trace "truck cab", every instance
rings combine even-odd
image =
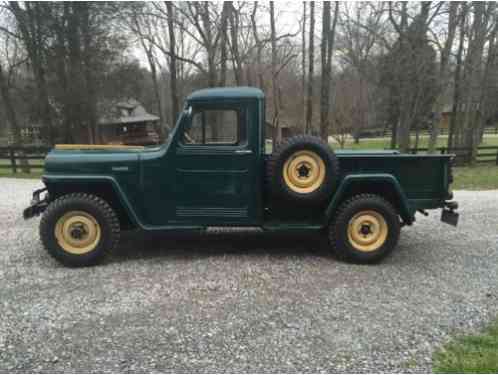
[[[46,249],[60,261],[69,265],[87,265],[96,262],[115,246],[121,230],[133,228],[149,231],[225,232],[230,230],[267,231],[320,231],[328,234],[331,249],[345,254],[347,258],[361,262],[379,261],[397,245],[400,226],[414,224],[416,211],[424,213],[429,209],[443,208],[443,221],[455,224],[458,218],[456,203],[451,201],[451,155],[406,155],[393,151],[334,151],[326,142],[308,135],[301,135],[285,140],[269,154],[266,150],[265,117],[265,98],[261,89],[246,87],[200,89],[187,97],[184,108],[168,138],[162,145],[150,147],[95,145],[56,145],[46,158],[43,181],[47,188],[34,193],[32,205],[24,211],[25,218],[43,213],[40,233]]]
[[[177,224],[188,225],[259,225],[263,225],[263,195],[262,176],[264,157],[264,96],[260,90],[251,88],[244,89],[222,88],[201,90],[194,93],[187,98],[185,109],[166,147],[161,148],[160,155],[152,153],[142,159],[144,190],[150,192],[146,206],[155,208],[144,213],[144,218],[147,224],[152,226]],[[157,202],[161,202],[161,207],[157,207]]]

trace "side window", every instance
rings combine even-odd
[[[245,120],[242,115],[241,111],[230,109],[214,110],[207,109],[203,110],[198,110],[193,113],[190,127],[184,131],[183,138],[183,144],[218,145],[241,145],[245,144],[247,139],[246,132]]]

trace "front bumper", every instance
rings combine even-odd
[[[47,191],[47,188],[43,188],[34,191],[30,206],[23,210],[23,218],[26,220],[31,218],[40,214],[45,210],[49,203],[49,196],[48,191],[42,199],[41,194]]]

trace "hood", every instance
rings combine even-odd
[[[54,149],[48,154],[45,160],[45,175],[59,174],[76,175],[80,174],[91,175],[111,175],[117,172],[133,172],[137,170],[139,157],[144,148],[140,146],[89,145],[56,145]]]

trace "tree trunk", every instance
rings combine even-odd
[[[304,134],[306,131],[306,115],[305,111],[306,107],[306,8],[306,3],[307,2],[303,1],[303,14],[302,37],[302,109],[304,129],[303,130]]]
[[[253,36],[255,41],[256,49],[256,69],[258,81],[258,85],[261,90],[265,91],[265,86],[262,65],[262,53],[263,45],[259,37],[258,31],[257,27],[256,14],[258,7],[258,1],[254,2],[254,6],[253,10],[251,14],[251,23]]]
[[[274,6],[274,2],[270,2],[270,9],[271,47],[271,62],[272,84],[272,93],[273,111],[272,128],[273,132],[272,136],[273,148],[281,141],[281,135],[279,129],[279,92],[278,88],[277,65],[277,55],[276,36],[275,23]]]
[[[326,141],[328,126],[328,111],[329,101],[330,79],[329,63],[327,51],[328,47],[328,39],[330,35],[331,12],[330,1],[323,1],[322,24],[322,36],[320,52],[321,52],[321,86],[320,109],[320,137]]]
[[[460,16],[459,33],[460,33],[459,40],[459,44],[456,59],[456,64],[454,76],[454,88],[452,110],[450,117],[449,127],[448,142],[447,146],[449,150],[456,146],[459,143],[457,139],[458,128],[458,118],[457,118],[460,105],[462,72],[463,57],[463,53],[465,41],[465,29],[467,14],[467,5],[463,4]]]
[[[486,4],[479,2],[473,2],[474,12],[472,26],[472,37],[468,45],[468,53],[465,60],[465,74],[467,78],[464,104],[465,114],[463,126],[464,133],[464,140],[462,144],[471,149],[470,158],[470,164],[475,161],[477,150],[478,129],[480,110],[480,101],[482,89],[482,64],[485,40],[487,28],[487,20]]]
[[[216,63],[215,61],[216,49],[213,40],[211,21],[209,10],[210,4],[209,2],[204,2],[197,5],[201,7],[200,15],[202,22],[202,26],[204,38],[205,48],[207,53],[208,71],[208,87],[216,87],[217,75]],[[216,138],[215,134],[212,136]]]
[[[444,100],[447,86],[448,86],[450,78],[449,73],[449,59],[455,36],[457,26],[458,2],[453,2],[449,4],[448,29],[448,34],[442,52],[441,50],[440,66],[437,85],[438,93],[433,111],[434,115],[432,129],[430,136],[428,148],[428,153],[434,153],[435,150],[440,129],[440,124],[444,107]]]
[[[314,28],[315,24],[314,5],[314,1],[310,1],[310,21],[309,44],[309,59],[308,81],[306,117],[306,124],[305,133],[310,134],[312,130],[313,103],[313,93],[314,59]]]
[[[0,94],[5,110],[7,119],[10,125],[13,141],[13,146],[19,146],[22,144],[21,139],[21,135],[19,125],[10,94],[10,92],[7,81],[7,78],[4,73],[0,64]],[[22,169],[23,173],[29,173],[29,167],[27,159],[21,159],[20,162]],[[22,152],[20,156],[25,156]]]
[[[329,121],[330,91],[331,77],[332,55],[334,47],[335,34],[335,30],[337,22],[339,3],[335,2],[334,18],[332,28],[330,24],[331,18],[331,12],[330,1],[324,2],[322,22],[322,39],[321,48],[322,68],[321,91],[321,95],[320,128],[320,137],[328,143]]]
[[[227,47],[228,39],[227,35],[228,21],[228,14],[230,11],[230,6],[229,2],[223,2],[223,8],[221,18],[221,27],[220,34],[221,32],[220,45],[220,75],[219,86],[221,87],[226,86],[227,62]]]
[[[176,43],[174,25],[174,17],[172,3],[173,2],[167,1],[165,2],[167,9],[167,17],[169,40],[169,44],[170,54],[169,59],[170,81],[170,90],[172,110],[171,119],[171,124],[168,128],[172,129],[177,119],[179,111],[179,100],[177,84],[177,72],[176,49]]]
[[[164,129],[165,129],[163,108],[162,103],[157,73],[156,63],[151,48],[147,48],[145,52],[148,60],[151,73],[152,82],[154,91],[154,95],[156,99],[157,107],[159,118],[160,127],[159,132],[161,139],[165,139]]]
[[[498,95],[498,22],[498,15],[495,15],[495,25],[488,39],[488,53],[483,81],[483,89],[481,99],[482,114],[478,144],[482,143],[485,128],[489,120],[494,114],[496,106],[495,102]]]
[[[69,9],[70,5],[67,1],[63,7],[63,15],[56,20],[54,16],[53,27],[55,33],[54,52],[53,56],[55,61],[55,71],[57,80],[59,81],[62,89],[60,100],[62,107],[62,123],[64,135],[64,143],[70,144],[74,142],[71,126],[69,120],[69,116],[65,113],[68,111],[70,98],[66,64],[66,41],[65,39],[67,19],[69,18]]]
[[[233,6],[233,2],[229,2],[230,11],[229,13],[231,41],[231,51],[233,63],[235,82],[237,86],[242,86],[242,64],[238,44],[238,32],[239,20],[237,12]]]
[[[1,64],[0,67],[0,92],[2,99],[5,111],[6,117],[10,125],[14,145],[21,145],[21,135],[16,115],[10,94],[10,92],[7,81],[7,78],[4,73]]]
[[[90,28],[90,3],[82,3],[82,13],[81,30],[83,38],[83,43],[82,60],[84,68],[84,74],[86,86],[85,96],[87,126],[93,130],[94,139],[95,143],[100,144],[102,140],[98,123],[97,108],[97,98],[98,98],[94,73],[93,51],[92,44],[92,36]],[[159,108],[161,108],[160,103],[159,104]]]

